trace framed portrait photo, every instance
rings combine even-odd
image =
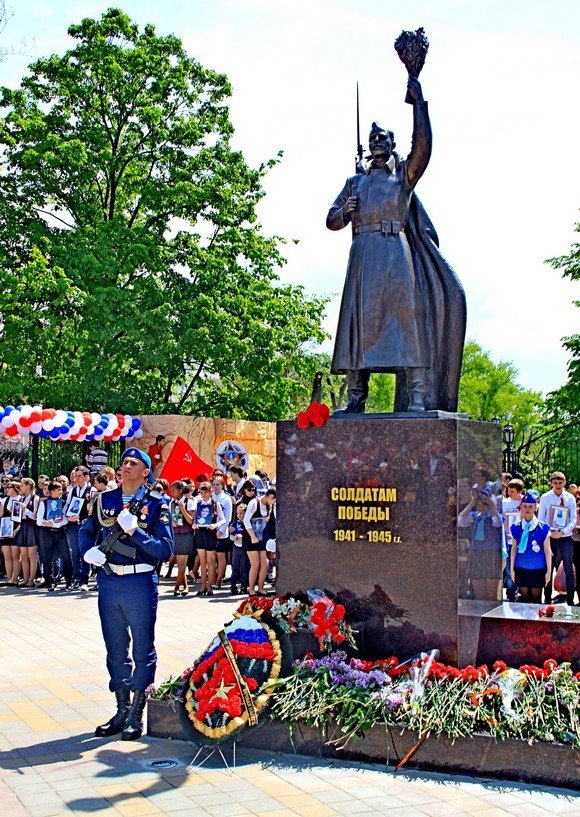
[[[552,505],[549,509],[549,524],[552,529],[560,530],[566,527],[568,523],[569,514],[569,510],[567,507],[563,507],[559,505]]]
[[[16,523],[20,523],[22,521],[23,509],[23,504],[20,500],[14,499],[12,504],[11,513],[11,520]]]
[[[62,499],[58,498],[59,499],[48,498],[46,501],[46,521],[54,521],[62,518],[62,514],[63,504]]]
[[[9,517],[4,517],[0,519],[0,538],[12,538],[14,534],[14,524],[13,520]]]
[[[72,497],[69,507],[67,511],[67,517],[77,517],[80,513],[84,504],[84,498],[78,497]]]
[[[507,542],[510,546],[513,542],[513,538],[511,534],[511,526],[518,524],[521,520],[521,515],[519,511],[514,511],[510,512],[506,512],[504,516],[504,528]]]

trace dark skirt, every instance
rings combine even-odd
[[[547,567],[543,569],[528,569],[515,567],[515,582],[517,586],[521,588],[542,589],[545,585],[545,576],[547,571]]]
[[[204,550],[215,551],[217,544],[217,536],[216,531],[205,528],[199,528],[195,533],[195,547],[199,550]]]
[[[174,555],[184,555],[188,556],[193,554],[194,546],[194,540],[193,531],[180,533],[174,533]]]
[[[232,548],[232,540],[228,537],[223,538],[218,538],[216,542],[216,552],[221,553],[227,553],[231,552]]]
[[[26,519],[21,522],[19,530],[15,538],[14,545],[24,548],[37,547],[38,543],[37,536],[37,526],[33,520]]]
[[[245,552],[250,552],[265,551],[266,547],[264,541],[259,541],[254,544],[251,540],[250,534],[244,529],[242,533],[242,546]]]

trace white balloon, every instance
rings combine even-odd
[[[125,426],[121,429],[120,434],[121,438],[124,438],[128,436],[129,428],[126,426]]]
[[[10,417],[12,421],[13,422],[17,424],[20,418],[20,413],[17,409],[13,409],[10,413]]]
[[[124,418],[125,424],[131,427],[132,421],[133,420],[132,416],[127,414],[128,415],[124,415]]]
[[[111,434],[116,430],[118,426],[118,422],[116,417],[112,417],[109,421],[107,428],[107,434]]]
[[[143,429],[140,428],[135,431],[134,436],[135,439],[139,439],[143,437],[144,434]]]
[[[101,415],[95,412],[93,412],[92,414],[91,412],[92,425],[95,426],[99,424],[101,420]]]
[[[68,416],[66,412],[62,410],[57,410],[54,418],[55,426],[58,428],[64,425],[64,424],[68,418]]]
[[[84,423],[84,419],[81,412],[75,410],[74,414],[75,426],[81,427]]]
[[[42,421],[32,422],[30,428],[30,432],[34,434],[39,434],[42,429]]]
[[[26,428],[23,427],[19,425],[17,426],[18,430],[18,433],[22,436],[28,436],[29,434],[29,428],[30,427]]]
[[[3,428],[7,428],[14,424],[13,423],[13,422],[10,415],[9,415],[2,418],[1,424]]]
[[[24,417],[30,417],[30,415],[32,411],[32,406],[28,405],[23,405],[21,411],[21,416]]]
[[[79,436],[77,441],[80,442],[84,442],[86,437],[86,435],[84,434]]]
[[[45,431],[49,432],[53,430],[55,426],[54,419],[47,419],[42,422],[43,428]]]

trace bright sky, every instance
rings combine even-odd
[[[72,47],[66,32],[68,25],[117,5],[141,25],[152,21],[160,34],[175,33],[201,63],[226,73],[234,86],[230,112],[236,129],[235,142],[254,166],[284,149],[284,160],[269,175],[260,215],[265,231],[300,240],[285,249],[289,264],[281,271],[282,280],[303,284],[309,292],[332,295],[325,326],[334,336],[350,241],[350,231],[332,232],[325,229],[326,211],[355,167],[355,81],[361,86],[361,127],[364,144],[373,118],[395,130],[397,149],[405,156],[410,147],[412,109],[404,103],[406,73],[392,46],[400,30],[424,27],[431,43],[421,81],[430,109],[435,141],[431,163],[417,190],[438,232],[442,251],[458,273],[468,297],[468,335],[490,351],[494,359],[514,361],[522,384],[545,393],[565,383],[567,355],[559,343],[562,336],[579,331],[578,288],[545,263],[545,259],[567,253],[578,235],[573,232],[580,205],[580,165],[578,161],[580,53],[580,2],[572,0],[409,0],[403,5],[374,0],[359,4],[342,0],[164,0],[6,0],[15,12],[0,42],[5,47],[27,40],[27,56],[9,56],[0,67],[0,82],[15,86],[33,59]]]

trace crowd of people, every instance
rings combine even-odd
[[[275,480],[270,481],[266,472],[259,470],[250,476],[235,464],[225,473],[217,467],[210,475],[200,474],[193,479],[185,477],[170,484],[155,477],[149,487],[150,495],[167,500],[174,537],[174,552],[166,566],[165,578],[174,578],[173,596],[187,596],[191,589],[196,596],[209,596],[220,590],[236,595],[250,593],[267,594],[266,585],[274,582],[276,559],[276,497]],[[82,593],[97,589],[93,579],[96,569],[85,561],[79,547],[79,531],[84,521],[96,512],[97,494],[122,487],[122,470],[107,466],[106,452],[93,444],[84,464],[75,466],[69,474],[50,478],[42,473],[36,481],[28,477],[19,477],[11,459],[4,460],[0,477],[0,539],[1,551],[0,574],[4,585],[25,590],[36,588],[52,592],[58,589]]]
[[[503,473],[501,483],[493,483],[488,472],[482,467],[474,476],[470,499],[458,515],[459,528],[469,529],[468,560],[468,575],[469,591],[474,598],[492,598],[497,589],[498,564],[502,559],[505,595],[508,601],[541,603],[564,602],[568,605],[580,604],[580,490],[576,484],[570,484],[566,489],[566,475],[558,470],[549,475],[550,489],[542,494],[536,489],[526,489],[523,480],[508,473]],[[555,580],[563,591],[554,596]]]

